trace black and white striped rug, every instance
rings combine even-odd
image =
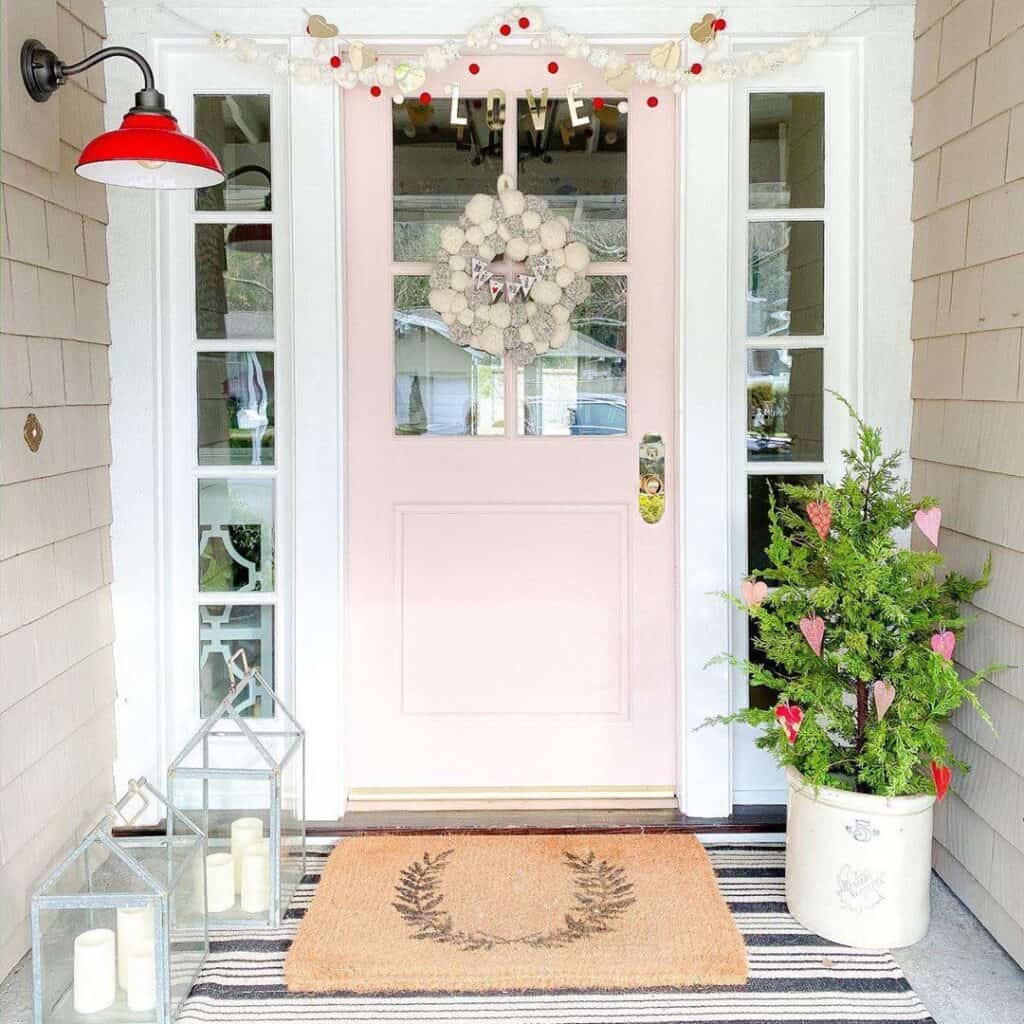
[[[284,987],[283,968],[286,952],[316,887],[330,847],[313,848],[306,875],[281,929],[211,933],[211,953],[179,1018],[179,1024],[293,1024],[307,1021],[322,1024],[418,1024],[422,1022],[482,1022],[489,1024],[695,1024],[776,1024],[891,1024],[908,1021],[934,1023],[891,956],[885,951],[857,950],[832,944],[804,930],[787,912],[784,893],[784,847],[712,845],[708,851],[723,893],[748,948],[749,978],[747,985],[665,992],[609,993],[547,993],[506,995],[305,996],[289,994]]]

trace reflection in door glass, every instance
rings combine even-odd
[[[749,475],[747,481],[748,521],[748,571],[768,568],[770,564],[766,552],[771,540],[769,516],[770,499],[773,494],[776,507],[793,506],[793,502],[780,488],[787,484],[808,486],[823,482],[821,475]]]
[[[240,648],[244,649],[249,666],[259,670],[270,686],[274,688],[274,608],[270,605],[201,605],[199,609],[199,661],[200,715],[206,717],[213,713],[230,688],[233,678],[227,660]],[[247,717],[270,718],[275,713],[272,704],[257,698],[253,704],[235,704],[239,713]]]
[[[518,431],[520,435],[594,436],[626,434],[627,428],[626,343],[626,276],[594,276],[589,279],[592,286],[591,295],[577,307],[571,321],[572,330],[566,344],[556,351],[546,353],[518,371],[519,406]]]
[[[583,99],[578,115],[589,118],[587,125],[572,126],[567,98],[549,100],[545,105],[543,93],[532,102],[520,98],[517,109],[518,139],[518,186],[522,191],[543,196],[554,211],[564,215],[572,222],[576,237],[588,244],[595,262],[626,259],[627,136],[628,114],[618,110],[619,98],[609,97],[597,100]]]
[[[253,338],[272,338],[274,331],[272,233],[271,224],[227,224],[201,223],[195,225],[195,280],[196,330],[198,339]]]
[[[271,148],[270,97],[266,94],[213,95],[196,95],[194,99],[194,135],[212,150],[219,160],[225,173],[225,182],[195,191],[196,210],[222,210],[271,211]]]
[[[467,125],[451,125],[451,99],[433,99],[426,106],[411,98],[392,108],[393,155],[394,257],[395,261],[422,261],[434,259],[443,227],[456,221],[470,197],[477,192],[494,193],[497,177],[502,173],[502,128],[498,126],[499,108],[494,105],[489,123],[486,100],[471,97],[460,99],[457,115],[466,119]]]
[[[502,435],[504,431],[504,377],[503,360],[480,351],[453,343],[450,339],[450,329],[428,303],[429,282],[426,276],[396,276],[394,285],[395,433],[401,435]]]
[[[749,208],[820,208],[824,207],[825,113],[823,93],[786,93],[751,93],[749,100]]]
[[[749,461],[782,461],[815,462],[823,459],[823,349],[772,349],[750,348],[747,352],[747,452]]]
[[[765,221],[749,223],[748,260],[747,330],[750,337],[786,335],[822,335],[824,331],[824,224],[820,221]]]
[[[275,432],[274,357],[270,352],[237,351],[233,352],[200,352],[197,356],[198,459],[200,465],[273,465]]]

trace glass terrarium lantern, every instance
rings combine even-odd
[[[305,733],[257,668],[249,668],[244,650],[239,648],[228,661],[229,671],[235,678],[223,700],[168,768],[169,797],[198,823],[207,836],[206,881],[209,927],[278,927],[305,871]],[[273,715],[257,728],[253,711],[258,708],[264,715],[269,707]]]
[[[34,1024],[61,1024],[78,1021],[105,1024],[168,1024],[175,1019],[208,953],[204,884],[205,835],[142,777],[129,783],[129,790],[31,896],[34,1000]],[[142,829],[118,835],[117,826],[132,826],[151,809],[163,808],[174,830]]]

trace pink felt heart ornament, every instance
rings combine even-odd
[[[799,627],[806,641],[814,653],[820,657],[825,629],[824,620],[812,613],[811,617],[802,618],[799,623]]]
[[[956,642],[955,634],[947,630],[943,630],[931,636],[930,641],[931,649],[942,656],[947,661],[951,660],[954,650]]]
[[[789,744],[795,743],[803,718],[803,712],[801,708],[795,705],[779,704],[773,712],[785,731]]]
[[[930,768],[936,792],[937,799],[941,801],[945,796],[950,784],[952,773],[950,767],[946,765],[941,765],[934,761],[930,762]]]
[[[886,680],[876,680],[873,684],[873,691],[875,707],[878,721],[882,720],[895,698],[896,694],[895,686],[890,682]]]
[[[832,509],[828,500],[818,502],[809,502],[807,506],[808,517],[822,540],[827,539],[832,524]]]
[[[746,579],[741,583],[741,595],[742,599],[747,606],[753,608],[761,605],[768,593],[768,585],[763,581],[757,581]]]
[[[927,509],[918,509],[915,514],[914,521],[920,530],[933,546],[938,547],[938,541],[941,522],[941,508],[937,506]]]

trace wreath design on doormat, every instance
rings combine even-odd
[[[428,853],[401,871],[399,884],[394,887],[399,897],[392,905],[414,932],[411,938],[451,945],[458,949],[470,951],[491,950],[503,946],[521,945],[541,949],[560,948],[611,930],[613,922],[627,911],[637,900],[624,869],[597,858],[592,850],[585,858],[565,851],[565,865],[571,873],[575,894],[574,907],[565,916],[563,924],[546,931],[513,936],[506,936],[480,931],[467,931],[457,928],[450,913],[444,908],[443,876],[454,850],[450,849],[431,857]]]
[[[587,245],[575,239],[569,219],[553,213],[542,198],[517,191],[506,174],[498,178],[497,197],[480,193],[471,197],[457,223],[443,229],[430,278],[429,303],[449,327],[453,343],[476,348],[495,356],[508,355],[517,366],[529,363],[539,354],[563,346],[570,336],[570,320],[574,309],[591,293],[586,275],[591,259]],[[497,257],[525,265],[526,271],[501,280],[488,267]]]

